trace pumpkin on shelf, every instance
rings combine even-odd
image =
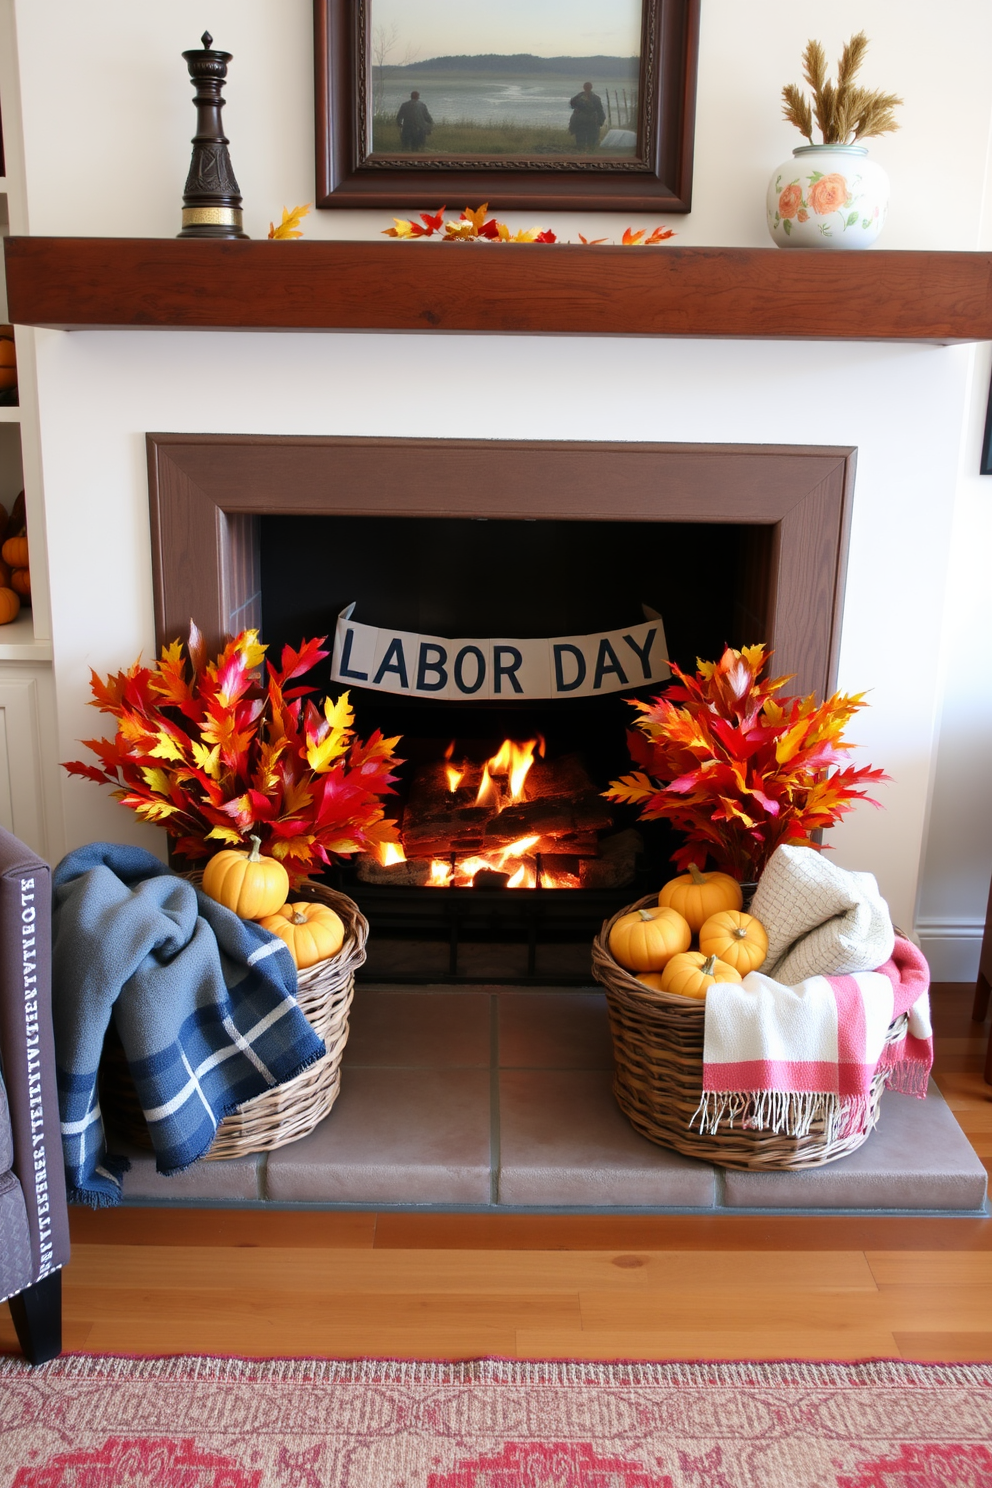
[[[0,557],[11,569],[26,568],[29,562],[28,541],[24,535],[7,538],[0,551]]]
[[[208,862],[203,870],[202,889],[213,899],[247,920],[261,920],[276,913],[285,903],[289,890],[289,876],[284,866],[271,856],[260,854],[260,837],[252,835],[252,850],[225,849],[215,854]]]
[[[673,956],[688,949],[691,942],[691,931],[683,916],[671,908],[658,906],[634,910],[617,921],[610,934],[609,949],[615,960],[626,969],[635,972],[660,971]]]
[[[0,625],[8,624],[17,618],[21,607],[20,598],[14,590],[3,585],[0,589]]]
[[[10,585],[23,601],[29,603],[31,596],[30,571],[27,567],[13,569],[11,576]]]
[[[13,336],[13,326],[3,324],[0,328],[0,402],[9,403],[15,394],[17,385],[16,348]]]
[[[760,968],[767,956],[768,938],[765,928],[757,918],[739,910],[723,910],[710,916],[699,930],[699,950],[707,955],[714,955],[733,967],[743,976]]]
[[[334,910],[323,904],[305,901],[284,904],[278,912],[260,920],[262,928],[278,936],[287,946],[298,969],[304,970],[337,954],[342,948],[345,932],[344,923]]]
[[[709,987],[718,982],[741,982],[742,978],[737,970],[713,955],[706,956],[702,951],[688,951],[672,958],[666,966],[660,982],[660,990],[676,995],[697,999],[705,999]]]

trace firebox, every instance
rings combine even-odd
[[[149,436],[158,636],[171,641],[193,616],[213,641],[250,623],[272,647],[331,632],[345,609],[366,624],[433,636],[562,637],[634,627],[648,613],[660,617],[669,656],[684,668],[731,645],[766,640],[776,647],[776,671],[796,673],[796,687],[824,692],[832,681],[853,457],[847,450],[434,441]],[[395,802],[401,845],[334,871],[336,882],[356,899],[371,922],[379,979],[588,982],[586,947],[604,917],[667,879],[675,841],[665,824],[637,824],[631,811],[607,804],[601,792],[629,764],[625,734],[634,717],[630,702],[657,694],[659,684],[621,686],[600,696],[415,696],[403,667],[386,690],[353,683],[358,731],[401,735],[402,776]],[[493,962],[493,946],[509,947],[512,969]]]

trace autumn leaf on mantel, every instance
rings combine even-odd
[[[303,235],[300,225],[302,220],[311,210],[309,203],[296,206],[291,211],[284,207],[282,211],[282,221],[277,227],[270,222],[268,238],[274,240],[300,239]]]

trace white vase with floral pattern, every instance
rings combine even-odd
[[[835,144],[798,146],[793,152],[793,160],[780,166],[772,175],[767,194],[767,217],[769,230],[776,245],[783,248],[860,249],[871,246],[884,226],[889,190],[888,178],[883,168],[869,158],[865,146]]]

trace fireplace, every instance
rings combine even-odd
[[[160,643],[184,633],[192,615],[212,642],[249,624],[272,646],[332,631],[339,611],[354,602],[357,619],[440,635],[557,636],[633,624],[644,606],[661,616],[671,658],[687,667],[732,645],[768,640],[776,647],[775,671],[795,673],[797,689],[826,693],[833,681],[854,459],[847,449],[152,435],[149,442],[156,623]],[[542,947],[585,946],[604,917],[670,877],[673,842],[664,824],[643,824],[602,800],[601,790],[626,767],[627,699],[657,693],[658,684],[603,696],[548,700],[438,700],[355,687],[358,729],[403,735],[404,770],[398,798],[405,861],[358,861],[335,875],[369,916],[377,946],[395,937],[407,948],[376,974],[398,980],[588,981],[583,954],[539,959]],[[469,948],[494,941],[524,948],[511,968],[494,973],[491,959],[473,964]],[[443,963],[409,954],[413,942],[442,945]]]

